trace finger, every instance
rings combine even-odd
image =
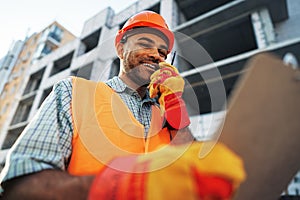
[[[153,73],[150,78],[151,82],[151,83],[155,83],[156,82],[157,84],[161,84],[162,83],[167,79],[171,77],[176,77],[179,75],[175,73],[175,72],[170,69],[164,68],[166,69],[161,69]]]
[[[153,98],[157,96],[159,91],[158,86],[157,84],[151,84],[149,88],[149,92],[150,98]]]
[[[174,77],[175,76],[171,76],[173,75],[169,73],[161,73],[158,77],[157,81],[159,84],[163,84],[167,79]]]
[[[173,70],[170,68],[164,68],[160,70],[161,72],[161,74],[166,74],[170,76],[178,76],[178,73],[177,73]]]
[[[162,71],[159,70],[155,71],[150,77],[151,82],[152,80],[157,78],[161,72]]]
[[[160,62],[159,65],[160,68],[163,69],[168,68],[172,70],[176,73],[179,74],[179,73],[176,67],[166,62]]]

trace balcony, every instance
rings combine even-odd
[[[245,71],[244,67],[249,58],[258,53],[263,52],[269,52],[274,54],[283,59],[286,54],[289,53],[293,54],[298,61],[300,60],[300,38],[293,40],[271,46],[265,49],[258,49],[254,50],[224,59],[220,61],[212,63],[202,66],[194,66],[194,68],[187,71],[180,73],[187,81],[185,92],[183,96],[188,106],[191,107],[191,115],[198,115],[197,111],[194,107],[199,107],[200,113],[203,114],[213,112],[217,112],[223,110],[225,105],[233,90],[238,79]],[[216,96],[219,95],[220,85],[225,89],[225,97],[221,96]],[[191,93],[195,93],[197,99],[191,99]],[[195,106],[195,101],[198,101],[197,105]],[[214,103],[212,108],[212,102]]]

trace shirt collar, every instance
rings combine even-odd
[[[124,92],[127,87],[128,89],[127,85],[118,77],[117,76],[113,77],[113,78],[106,81],[106,84],[110,87],[116,92],[120,93]]]
[[[126,93],[132,95],[136,94],[136,96],[138,96],[137,92],[134,90],[130,88],[117,76],[114,77],[106,81],[106,84],[114,90],[115,92],[120,93]],[[142,100],[143,104],[145,102],[150,102],[152,103],[157,104],[157,99],[153,98],[150,98],[149,92],[147,89],[144,99]]]

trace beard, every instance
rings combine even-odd
[[[133,68],[129,69],[126,73],[127,77],[131,79],[134,82],[140,87],[147,87],[149,85],[150,81],[150,75],[146,75],[143,69],[145,67],[142,65],[138,65],[140,66],[136,66]]]
[[[142,58],[135,58],[129,57],[129,58],[123,61],[123,69],[126,74],[126,76],[132,80],[134,82],[140,87],[146,87],[149,85],[150,81],[150,77],[154,71],[149,70],[144,64],[147,63],[152,62],[148,60],[150,59]]]

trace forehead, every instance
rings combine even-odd
[[[137,43],[138,42],[144,42],[152,44],[156,46],[163,47],[167,49],[167,42],[162,38],[155,34],[147,33],[138,33],[128,38],[128,40],[129,40],[133,41]]]

